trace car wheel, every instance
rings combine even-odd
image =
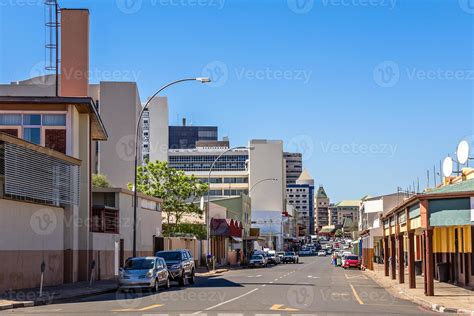
[[[195,273],[193,269],[189,278],[188,277],[189,284],[195,284]]]
[[[180,286],[184,286],[185,285],[185,281],[186,277],[184,271],[182,275],[178,280],[179,287]]]

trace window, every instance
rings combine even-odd
[[[109,233],[118,234],[119,232],[119,211],[117,210],[105,207],[94,207],[92,211],[91,224],[91,232]]]
[[[66,116],[62,114],[47,114],[43,115],[43,126],[66,126]]]
[[[23,137],[25,140],[35,144],[41,145],[41,138],[40,133],[41,135],[41,129],[39,128],[24,128],[23,133],[24,136]]]
[[[0,125],[11,126],[16,126],[21,125],[21,121],[22,119],[21,114],[0,114]]]
[[[27,114],[23,115],[23,125],[28,125],[37,126],[41,125],[41,115],[39,114]]]

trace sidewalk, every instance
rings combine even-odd
[[[39,305],[43,305],[61,302],[73,299],[78,299],[94,295],[106,293],[115,291],[117,288],[117,282],[110,280],[106,280],[102,281],[96,281],[90,288],[88,282],[82,282],[44,287],[41,298],[39,295],[39,288],[27,289],[14,291],[0,295],[0,310],[24,307],[30,307]]]
[[[389,277],[384,277],[384,272],[383,265],[374,264],[374,271],[366,270],[365,272],[381,286],[387,289],[394,295],[399,297],[406,298],[416,303],[424,306],[435,311],[442,312],[465,314],[469,314],[474,316],[474,292],[464,288],[453,285],[449,283],[434,281],[435,287],[435,296],[424,296],[424,281],[422,276],[416,276],[416,289],[409,289],[408,284],[408,274],[405,272],[405,284],[399,284],[398,280],[393,280]]]

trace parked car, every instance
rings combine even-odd
[[[309,249],[304,249],[298,252],[299,257],[300,256],[310,256],[314,253]]]
[[[275,265],[280,263],[280,257],[278,256],[277,255],[275,251],[274,251],[271,250],[267,252],[267,263],[269,264],[273,264]]]
[[[184,286],[187,278],[189,284],[195,284],[195,266],[194,259],[192,255],[189,250],[171,250],[169,251],[160,251],[156,253],[156,256],[164,259],[165,261],[172,281],[177,281],[180,286]]]
[[[277,251],[279,252],[276,252],[277,255],[280,259],[280,261],[281,263],[284,256],[285,252],[281,251]]]
[[[356,268],[360,269],[361,268],[361,264],[359,260],[358,256],[354,255],[346,255],[344,259],[344,262],[342,266],[345,269],[353,267]]]
[[[341,266],[344,266],[345,262],[345,258],[348,256],[353,255],[351,252],[346,251],[342,251],[341,258]]]
[[[290,263],[288,262],[295,263],[299,263],[299,256],[294,252],[285,252],[284,256],[283,257],[283,262],[286,263]]]
[[[325,250],[321,250],[318,252],[318,256],[322,256],[325,257],[326,255],[326,251]]]
[[[252,267],[258,267],[256,266],[262,267],[266,267],[268,263],[266,258],[263,255],[259,254],[254,254],[249,261],[249,266]]]
[[[166,263],[162,258],[154,257],[139,257],[135,258],[131,258],[126,261],[124,267],[120,269],[119,276],[119,290],[146,288],[153,290],[154,292],[158,292],[160,286],[163,286],[168,289],[170,288],[170,283],[169,274]]]

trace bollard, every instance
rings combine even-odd
[[[90,287],[92,287],[93,279],[93,274],[95,267],[95,260],[92,260],[90,266],[91,271],[90,276]]]
[[[40,268],[41,272],[40,289],[39,293],[39,297],[41,297],[42,296],[43,288],[44,275],[45,269],[45,263],[44,260],[41,264]]]

